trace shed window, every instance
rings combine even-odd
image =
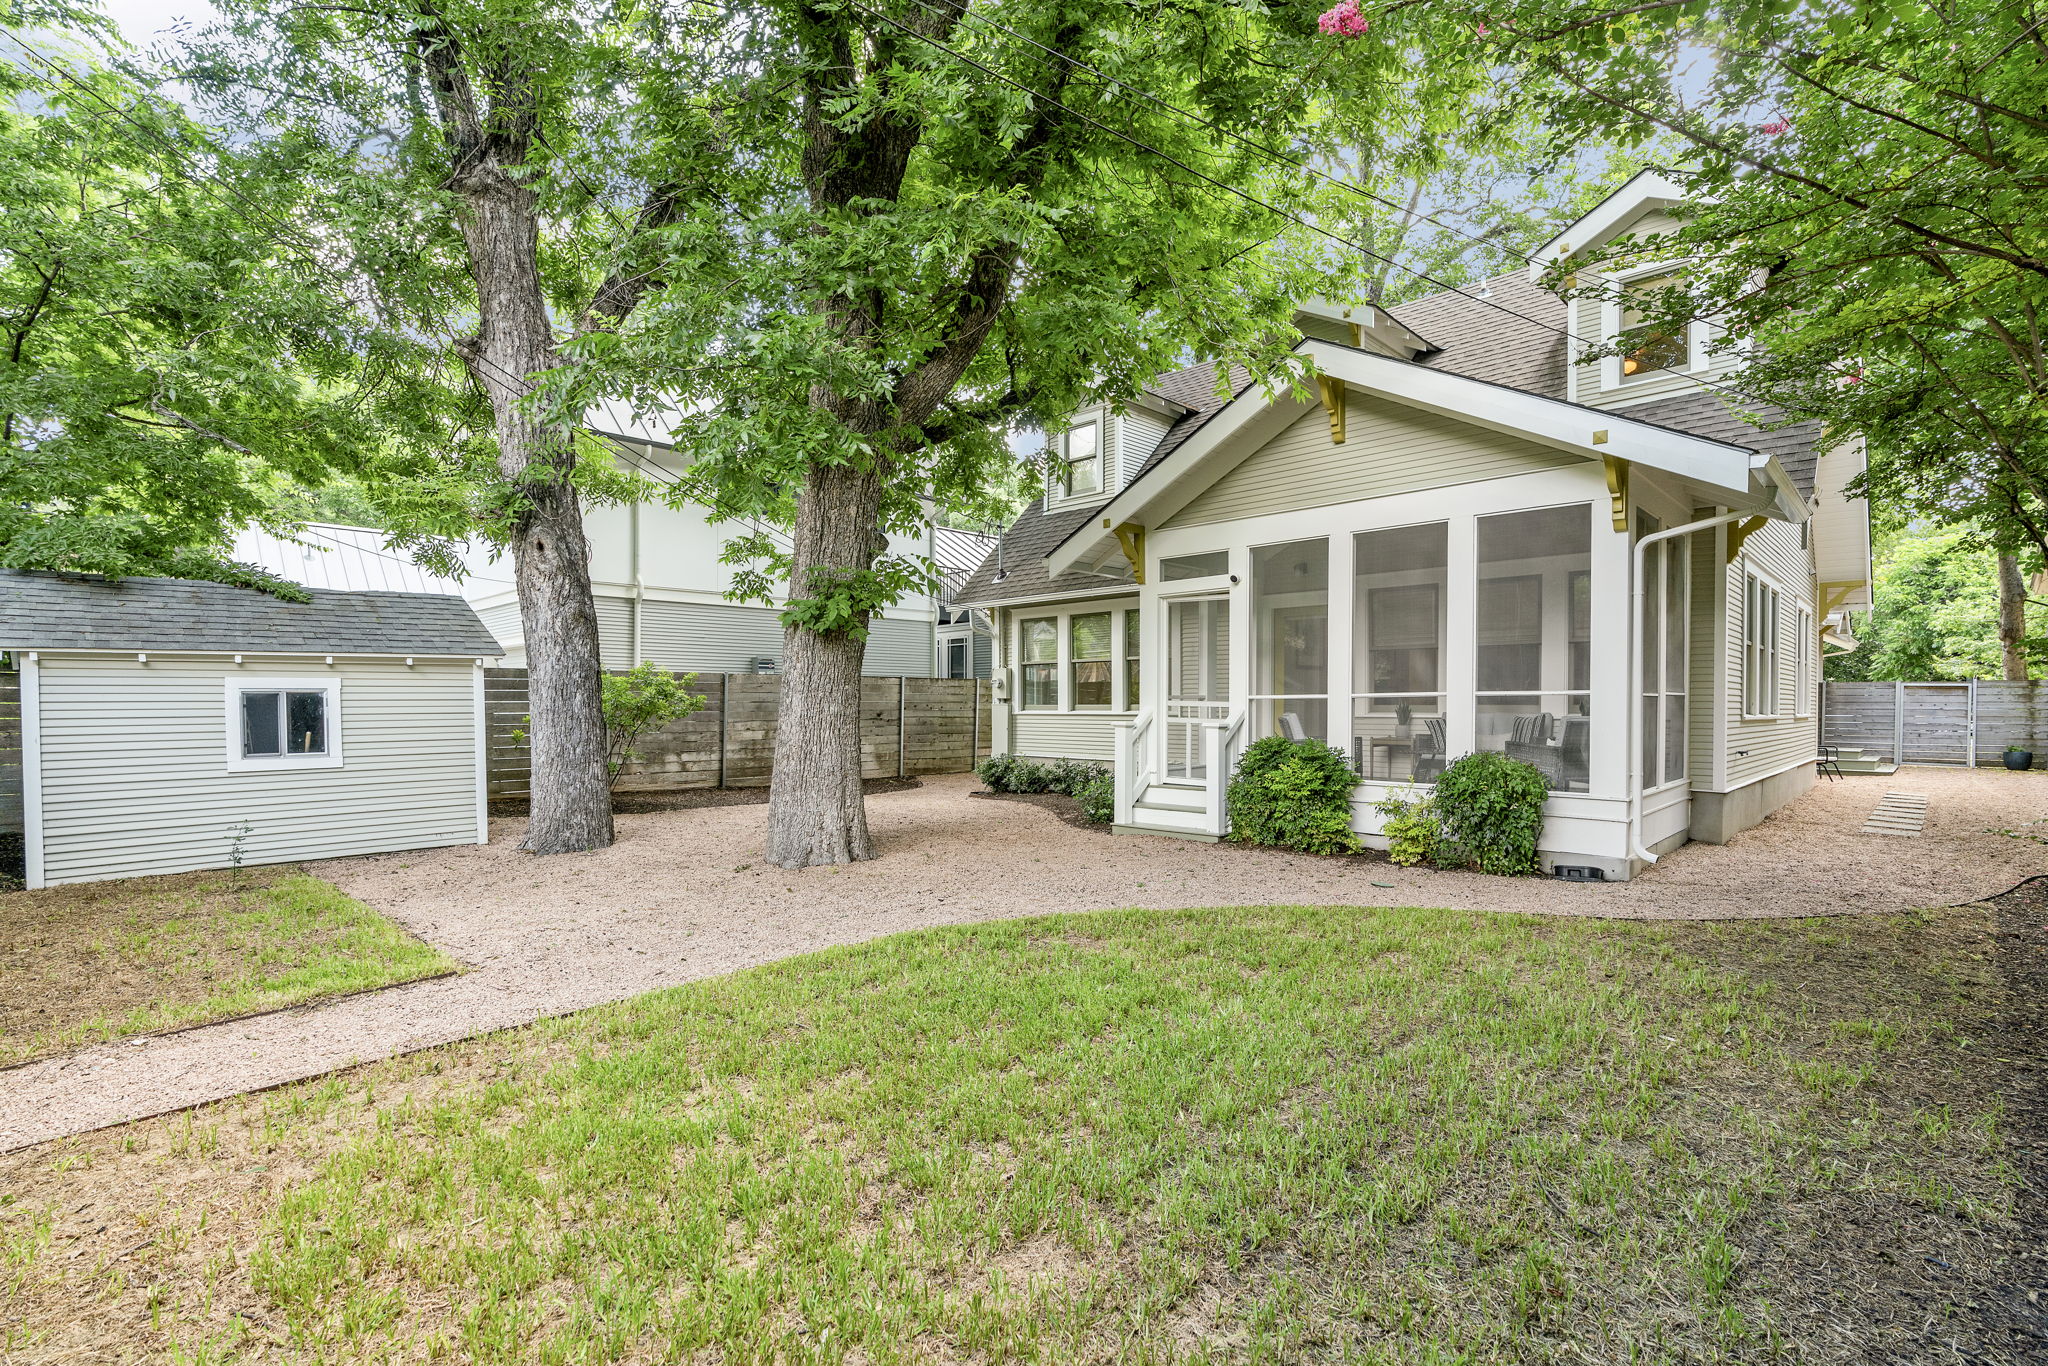
[[[277,767],[332,766],[338,764],[338,681],[322,679],[250,679],[231,677],[227,679],[229,718],[228,759],[230,767],[246,769]]]

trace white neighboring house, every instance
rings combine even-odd
[[[216,583],[144,577],[121,578],[0,570],[0,647],[12,662],[20,698],[19,822],[29,886],[487,841],[484,665],[499,649],[465,601],[448,595],[313,589],[306,604]]]
[[[1635,330],[1621,309],[1567,303],[1538,284],[1543,267],[1631,231],[1656,231],[1678,194],[1665,180],[1640,175],[1545,248],[1536,267],[1490,280],[1480,298],[1445,292],[1391,310],[1310,302],[1296,313],[1316,397],[1275,397],[1205,364],[1165,376],[1130,406],[1086,409],[1050,445],[1065,467],[958,596],[992,614],[997,636],[995,751],[1113,762],[1121,830],[1214,839],[1229,828],[1222,789],[1243,745],[1266,734],[1327,740],[1353,760],[1355,830],[1384,845],[1373,803],[1474,750],[1500,750],[1537,764],[1553,787],[1540,846],[1546,868],[1623,879],[1689,839],[1724,841],[1811,786],[1818,743],[1817,696],[1823,642],[1848,646],[1845,610],[1869,603],[1868,512],[1844,490],[1864,465],[1859,443],[1821,451],[1816,423],[1767,432],[1738,417],[1712,383],[1730,359],[1708,356],[1703,323],[1684,338],[1644,334],[1628,357],[1575,366],[1584,346]],[[1685,265],[1665,260],[1645,269],[1660,283]]]
[[[697,506],[644,503],[592,508],[585,515],[603,666],[623,670],[645,659],[670,669],[709,672],[773,672],[780,664],[783,634],[777,606],[727,601],[734,572],[718,558],[732,527],[712,524]],[[308,527],[294,540],[248,529],[238,537],[232,556],[308,586],[455,593],[467,598],[505,649],[505,667],[524,667],[523,633],[510,562],[477,545],[465,555],[468,572],[461,582],[434,577],[385,545],[382,533],[364,528],[322,524]],[[989,677],[991,653],[988,618],[950,601],[950,595],[988,554],[995,537],[932,525],[916,537],[891,536],[891,549],[900,554],[929,556],[940,567],[946,593],[905,598],[871,624],[864,672],[889,676]],[[627,458],[659,483],[675,479],[680,462],[671,448],[642,438],[614,436]]]

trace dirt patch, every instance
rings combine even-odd
[[[613,794],[614,814],[648,814],[684,810],[762,805],[768,803],[770,790],[767,786],[694,788],[669,791],[621,791]],[[869,779],[863,782],[863,792],[869,796],[911,790],[923,785],[920,778]],[[529,813],[529,803],[525,798],[496,800],[489,804],[492,817],[526,817]]]
[[[1018,803],[1035,807],[1052,814],[1067,825],[1096,834],[1113,834],[1111,825],[1088,820],[1077,799],[1058,793],[1003,793],[976,791],[967,794],[972,797],[986,800]]]

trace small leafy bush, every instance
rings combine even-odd
[[[697,677],[696,673],[676,674],[645,661],[625,673],[606,673],[601,680],[601,707],[606,730],[608,779],[614,786],[627,765],[642,758],[635,747],[641,738],[704,708],[707,698],[690,690]]]
[[[1237,765],[1227,792],[1233,840],[1321,854],[1357,853],[1363,846],[1351,829],[1350,795],[1358,782],[1340,751],[1314,740],[1297,742],[1270,736],[1249,746]]]
[[[973,770],[991,792],[1021,794],[1052,793],[1076,798],[1091,821],[1105,824],[1114,818],[1114,781],[1112,771],[1103,765],[1071,759],[1059,759],[1043,763],[1011,755],[993,755],[980,761]]]
[[[1401,866],[1415,866],[1428,862],[1444,862],[1446,853],[1441,823],[1431,796],[1410,786],[1375,803],[1375,809],[1383,819],[1383,832],[1388,841],[1388,855],[1391,862]]]
[[[1532,765],[1496,752],[1476,752],[1455,761],[1438,776],[1431,799],[1440,827],[1446,861],[1471,864],[1487,874],[1524,875],[1538,871],[1537,844],[1549,788],[1540,770]]]

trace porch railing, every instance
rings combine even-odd
[[[1242,750],[1246,713],[1242,710],[1233,710],[1224,721],[1204,722],[1205,799],[1205,831],[1220,838],[1229,832],[1226,793],[1230,778]]]
[[[1114,722],[1113,770],[1115,823],[1126,826],[1132,825],[1136,802],[1153,779],[1151,732],[1154,717],[1148,708],[1142,708],[1128,721]]]

